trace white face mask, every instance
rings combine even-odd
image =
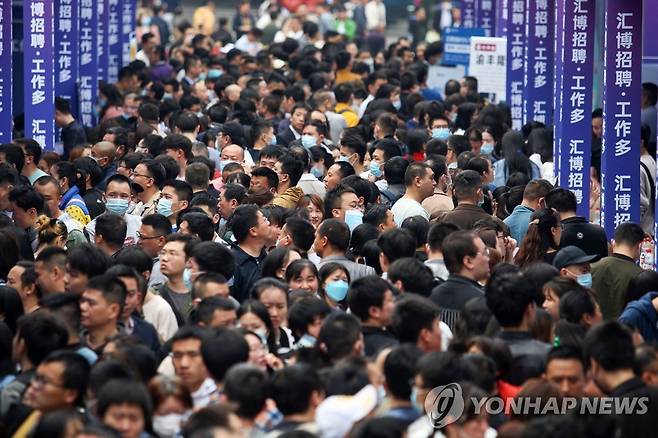
[[[153,418],[153,428],[159,437],[166,438],[173,437],[179,433],[183,422],[188,415],[172,413],[173,414],[161,415],[155,415]]]

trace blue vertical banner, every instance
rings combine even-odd
[[[96,0],[80,0],[79,19],[79,87],[78,91],[80,119],[83,126],[94,126],[97,122],[97,112],[95,108],[98,92],[98,81],[99,77],[98,62],[97,25],[98,17]]]
[[[109,46],[107,36],[107,29],[109,22],[109,15],[107,5],[108,0],[97,0],[97,9],[98,13],[97,22],[98,69],[98,79],[100,80],[107,81],[108,67],[108,58]]]
[[[474,26],[485,30],[485,36],[495,36],[496,28],[496,4],[495,0],[479,0],[476,10],[476,26]]]
[[[603,128],[601,221],[609,238],[613,236],[615,228],[620,224],[629,221],[639,223],[640,218],[639,199],[639,153],[641,118],[641,70],[642,48],[642,1],[607,0],[605,4],[605,33]]]
[[[594,39],[593,35],[595,24],[595,0],[557,0],[563,13],[562,17],[558,16],[558,21],[562,20],[562,25],[557,25],[562,34],[559,39],[562,43],[561,61],[555,68],[560,68],[562,80],[559,99],[560,104],[556,106],[556,131],[561,147],[561,165],[558,173],[560,186],[571,190],[575,195],[578,205],[577,212],[579,216],[589,217],[591,147],[591,125]]]
[[[561,135],[562,117],[561,104],[563,100],[563,73],[565,40],[565,34],[564,30],[566,15],[566,4],[567,0],[556,0],[555,5],[555,15],[556,19],[555,26],[555,50],[554,57],[555,61],[554,68],[554,89],[553,106],[555,110],[554,116],[553,139],[554,174],[557,178],[558,186],[560,181],[561,159]]]
[[[472,28],[476,27],[477,5],[477,0],[461,0],[461,13],[462,27],[467,28]]]
[[[520,130],[523,124],[524,98],[524,83],[526,32],[525,0],[509,0],[508,7],[507,52],[507,102],[511,110],[512,128],[516,130]]]
[[[136,0],[121,0],[121,24],[120,28],[121,38],[122,56],[121,65],[124,66],[129,64],[132,60],[134,55],[132,53],[133,41],[135,40],[136,18]]]
[[[121,66],[122,56],[122,51],[120,35],[120,0],[107,0],[108,14],[107,41],[108,39],[108,56],[107,79],[109,83],[116,83],[118,79],[118,71]]]
[[[536,121],[549,125],[553,120],[553,82],[555,30],[555,0],[526,0],[527,43],[526,47],[527,51],[524,79],[525,106],[524,111],[524,122]]]
[[[508,0],[496,0],[495,13],[495,32],[494,36],[499,37],[507,37],[508,11],[509,13],[508,4]]]
[[[11,0],[0,0],[0,143],[7,143],[11,141],[12,135],[12,99],[13,97],[12,88],[12,9]]]
[[[69,101],[72,114],[77,118],[79,113],[78,108],[77,88],[78,66],[78,14],[79,0],[55,0],[55,7],[55,95],[63,98]]]
[[[54,11],[53,2],[49,0],[28,0],[24,2],[23,15],[23,36],[25,91],[24,99],[25,121],[25,137],[34,139],[46,150],[53,150],[55,139],[54,108],[54,76],[53,17]]]

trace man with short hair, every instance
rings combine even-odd
[[[191,236],[178,233],[174,233],[167,236],[165,244],[160,253],[160,265],[162,273],[168,280],[154,288],[158,294],[168,302],[174,312],[179,327],[184,326],[187,318],[192,309],[191,283],[187,280],[184,275],[188,260],[188,256],[185,250],[187,244],[194,240]]]
[[[39,309],[39,300],[41,297],[41,292],[36,283],[37,276],[33,262],[24,261],[20,261],[7,273],[7,285],[15,289],[18,293],[21,299],[24,314],[29,314]]]
[[[522,274],[501,274],[492,278],[491,282],[487,286],[485,295],[487,305],[502,328],[502,332],[498,335],[510,348],[512,355],[512,363],[507,373],[501,377],[506,381],[514,385],[520,386],[528,379],[538,377],[542,374],[547,353],[551,347],[545,343],[534,339],[530,332],[531,325],[535,322],[536,305],[535,300],[537,293],[533,282]]]
[[[620,432],[620,436],[629,437],[651,436],[655,431],[655,426],[658,419],[658,389],[647,386],[634,372],[635,358],[632,335],[629,331],[616,321],[608,321],[591,328],[585,337],[584,344],[584,354],[589,363],[590,373],[595,383],[606,396],[628,400],[644,400],[645,409],[642,415],[629,415],[625,413],[615,413],[614,417]]]
[[[442,321],[448,325],[453,331],[465,305],[471,298],[481,297],[483,292],[479,282],[485,282],[489,276],[489,250],[479,236],[469,231],[457,231],[448,235],[443,241],[441,246],[446,266],[450,274],[447,280],[433,290],[430,298],[442,311]]]
[[[113,259],[101,249],[95,245],[89,243],[80,245],[67,252],[66,269],[66,274],[64,280],[66,288],[66,292],[82,295],[90,279],[103,274],[113,263]]]
[[[195,318],[191,318],[191,322],[195,323],[202,327],[209,327],[214,329],[221,328],[228,328],[235,327],[237,320],[235,301],[218,296],[210,296],[201,300],[196,303],[196,308],[193,314]]]
[[[27,177],[31,184],[34,184],[36,180],[48,174],[37,167],[38,164],[41,158],[42,150],[41,146],[35,140],[26,138],[18,138],[13,140],[13,143],[18,144],[22,149],[25,155],[25,161],[21,173],[23,176]]]
[[[58,128],[61,128],[61,141],[63,145],[63,153],[62,158],[67,160],[71,149],[77,146],[87,144],[87,139],[84,127],[72,116],[70,104],[67,100],[58,96],[55,99],[55,123]],[[35,163],[38,164],[38,159]]]
[[[136,215],[127,213],[130,205],[132,185],[130,179],[117,173],[108,179],[103,198],[106,206],[106,212],[122,218],[126,225],[126,231],[122,245],[132,245],[137,243],[138,239],[137,234],[141,226],[141,217]],[[96,233],[96,224],[102,215],[90,222],[85,228],[90,240],[94,241]]]
[[[327,192],[324,199],[324,217],[338,219],[345,222],[346,213],[349,211],[360,211],[359,199],[353,188],[343,184],[339,184],[333,189]]]
[[[318,268],[322,268],[325,264],[333,262],[339,263],[345,267],[349,273],[352,282],[362,277],[376,275],[374,268],[366,265],[356,263],[348,259],[345,255],[349,247],[350,237],[350,231],[348,226],[342,221],[338,219],[327,219],[321,223],[316,232],[314,242],[312,247],[321,260],[318,264]]]
[[[250,437],[259,434],[256,422],[256,418],[265,408],[269,386],[269,376],[261,369],[257,366],[252,364],[244,363],[232,366],[226,374],[222,397],[231,404],[235,404],[237,408],[236,412],[242,424],[242,430],[249,433]]]
[[[179,175],[176,179],[183,180],[185,175],[185,170],[187,166],[187,161],[193,158],[192,151],[192,143],[188,138],[181,134],[170,134],[162,140],[161,147],[165,154],[175,159],[179,167]]]
[[[417,363],[423,353],[415,345],[409,344],[404,344],[394,348],[386,357],[383,366],[383,370],[385,379],[384,384],[386,391],[387,398],[389,403],[385,409],[379,416],[385,418],[394,419],[402,423],[405,427],[417,420],[422,413],[417,411],[411,399],[413,395],[412,388]]]
[[[248,150],[255,163],[259,161],[261,151],[267,146],[276,144],[276,138],[272,124],[268,121],[261,119],[259,119],[251,125],[250,132],[253,144],[253,147]]]
[[[67,253],[63,248],[51,246],[43,249],[36,258],[34,267],[36,275],[36,283],[41,294],[46,295],[65,291],[66,286],[65,281],[66,273]]]
[[[371,204],[366,210],[363,217],[363,223],[368,223],[378,228],[378,232],[382,233],[396,227],[393,214],[387,206],[382,204]]]
[[[465,170],[456,175],[453,180],[453,193],[457,200],[458,204],[453,210],[437,216],[440,222],[453,224],[464,230],[472,230],[473,226],[478,220],[490,218],[491,216],[484,211],[480,206],[484,199],[484,195],[481,177],[476,171],[469,170]]]
[[[398,344],[396,337],[385,329],[391,324],[395,301],[390,284],[381,278],[374,276],[367,276],[352,281],[347,296],[347,302],[352,313],[359,318],[362,323],[362,330],[365,348],[365,355],[369,357],[375,357],[381,350]]]
[[[105,345],[111,337],[119,333],[119,325],[126,297],[126,290],[124,284],[116,278],[105,274],[91,278],[80,300],[82,335],[82,342],[100,356]]]
[[[626,222],[621,224],[616,228],[612,245],[612,254],[591,265],[592,286],[597,294],[597,300],[601,308],[602,313],[605,319],[617,318],[623,310],[626,303],[627,290],[630,282],[642,269],[636,264],[640,257],[640,248],[645,237],[644,231],[640,225],[630,222]]]
[[[209,334],[205,329],[195,326],[187,326],[182,328],[173,336],[171,344],[171,356],[176,375],[181,381],[183,385],[190,393],[195,409],[200,409],[210,404],[212,396],[216,393],[217,389],[215,383],[209,374],[202,356],[202,343]]]
[[[446,162],[444,158],[440,156],[431,156],[427,161],[428,165],[432,168],[436,184],[433,195],[425,199],[421,204],[424,209],[429,213],[430,218],[434,218],[442,212],[449,211],[454,209],[454,203],[452,197],[448,194],[451,189],[452,180],[448,172]]]
[[[422,296],[413,294],[405,294],[404,297],[396,302],[392,318],[392,328],[401,344],[414,344],[418,349],[424,353],[437,352],[442,350],[442,336],[439,317],[440,309],[430,300]]]
[[[163,183],[161,197],[158,201],[156,207],[156,212],[168,218],[171,224],[173,232],[177,230],[177,224],[178,214],[182,211],[188,208],[193,196],[192,187],[186,182],[178,180],[168,180]]]
[[[427,259],[424,263],[432,270],[434,277],[444,281],[448,279],[449,273],[444,260],[444,257],[442,248],[443,242],[448,235],[459,230],[459,229],[456,225],[445,223],[433,223],[429,229],[426,247],[427,255]]]
[[[13,215],[13,219],[16,226],[25,231],[25,236],[26,242],[31,248],[35,252],[39,244],[36,229],[37,218],[44,213],[44,201],[40,194],[31,186],[26,186],[18,186],[12,189],[9,194],[9,198]]]
[[[338,161],[328,168],[325,176],[323,180],[325,187],[326,193],[334,189],[343,179],[347,177],[356,174],[353,166],[347,162]]]
[[[132,187],[139,186],[142,190],[137,192],[136,198],[139,202],[131,214],[143,217],[156,213],[157,203],[161,195],[160,187],[165,178],[165,171],[161,164],[151,159],[147,159],[140,162],[135,168],[131,176]]]
[[[562,345],[551,349],[548,353],[546,360],[546,366],[544,378],[558,387],[560,392],[563,397],[575,397],[579,399],[583,397],[585,386],[588,382],[587,375],[587,365],[584,360],[581,349],[575,346],[567,345]]]
[[[546,180],[532,180],[526,186],[524,190],[522,203],[514,208],[511,214],[504,221],[510,229],[510,235],[518,242],[522,242],[528,228],[532,214],[536,210],[544,207],[544,199],[554,187]]]
[[[601,226],[590,223],[585,217],[577,216],[577,201],[575,195],[572,191],[561,188],[555,188],[545,196],[545,201],[546,207],[556,210],[560,215],[562,227],[562,235],[560,245],[561,249],[572,245],[579,247],[587,254],[595,254],[598,259],[608,256],[608,246],[607,237],[605,231]]]
[[[396,201],[392,208],[396,224],[400,226],[407,217],[420,216],[428,220],[430,219],[430,215],[421,204],[426,198],[432,196],[436,182],[434,179],[434,174],[430,166],[421,162],[413,162],[407,168],[405,174],[405,193],[400,199]]]
[[[654,387],[658,387],[658,351],[655,345],[648,344],[644,344],[637,347],[635,351],[635,359],[636,363],[635,372],[648,386]]]
[[[166,241],[166,237],[171,233],[171,224],[168,219],[161,215],[157,214],[146,215],[142,220],[142,223],[138,232],[138,240],[137,244],[153,259],[153,266],[149,280],[149,287],[163,282],[167,280],[162,274],[160,270],[159,255]]]
[[[380,250],[379,259],[379,263],[383,273],[382,278],[387,279],[388,270],[392,263],[399,259],[407,257],[414,258],[416,253],[416,241],[413,236],[408,230],[400,228],[395,228],[382,233],[377,240],[377,245]]]
[[[122,217],[112,213],[105,213],[95,219],[95,233],[93,239],[94,244],[109,256],[113,257],[117,252],[123,248],[126,237],[127,226],[125,221]]]
[[[277,174],[279,182],[277,189],[277,195],[272,202],[273,205],[277,205],[286,208],[295,208],[304,195],[303,189],[297,186],[301,177],[304,172],[304,164],[292,155],[287,154],[280,157],[274,167],[274,169]]]
[[[356,174],[360,175],[365,171],[364,166],[364,160],[367,152],[366,143],[363,137],[359,133],[352,130],[346,130],[341,137],[340,142],[340,156],[337,161],[341,161],[348,162],[354,169]]]
[[[239,206],[233,213],[228,225],[232,231],[236,242],[232,249],[235,260],[234,282],[232,288],[232,296],[240,302],[248,298],[249,292],[254,282],[261,278],[262,262],[265,257],[265,246],[270,239],[271,229],[270,222],[254,204]]]

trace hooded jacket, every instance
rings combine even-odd
[[[658,312],[651,301],[658,296],[658,292],[648,292],[638,300],[629,302],[619,318],[619,322],[626,324],[635,329],[641,334],[646,342],[650,343],[658,341]]]

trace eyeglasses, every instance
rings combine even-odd
[[[133,171],[132,176],[136,177],[151,178],[153,177],[147,175],[141,174],[134,172]]]
[[[138,239],[143,240],[149,240],[156,239],[161,237],[165,237],[163,235],[149,236],[145,236],[139,232],[135,233],[137,234]]]
[[[485,255],[483,256],[489,257],[490,255],[490,251],[488,247],[485,247],[485,249],[476,253],[476,256],[481,255]]]
[[[63,385],[54,383],[48,380],[48,378],[44,376],[39,374],[36,374],[32,377],[31,382],[32,384],[37,387],[42,387],[48,385],[55,387],[63,388],[64,386]]]

